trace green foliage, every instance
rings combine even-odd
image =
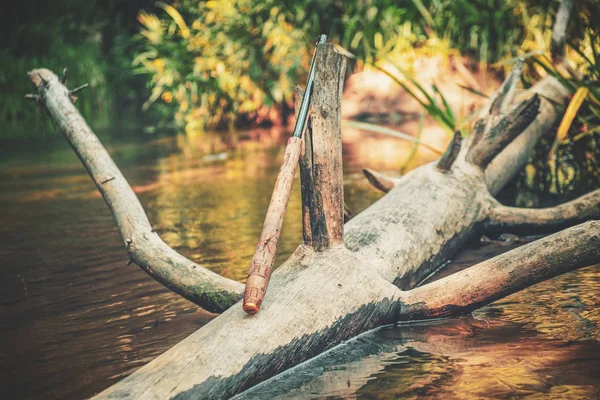
[[[158,16],[141,11],[138,18],[142,24],[142,46],[134,61],[138,73],[148,75],[151,92],[146,107],[153,103],[167,115],[174,116],[181,126],[193,131],[200,130],[207,126],[230,125],[237,121],[258,123],[289,112],[292,86],[303,81],[315,39],[321,33],[328,34],[329,38],[357,56],[359,61],[374,65],[380,60],[389,59],[398,64],[402,61],[403,71],[410,70],[405,54],[412,54],[412,59],[425,53],[451,52],[453,48],[472,53],[485,64],[489,61],[514,56],[517,48],[538,49],[540,42],[546,43],[553,16],[550,12],[550,0],[523,1],[513,0],[415,0],[409,1],[373,0],[346,2],[335,0],[263,0],[259,1],[241,0],[184,0],[171,4],[157,3],[162,10]],[[414,94],[428,112],[450,130],[459,125],[453,111],[437,88],[426,89],[411,83],[409,72],[401,72],[403,79],[413,86]]]
[[[177,122],[190,131],[203,130],[207,125],[232,124],[239,113],[245,114],[247,119],[257,122],[268,117],[273,106],[289,104],[292,99],[293,86],[308,64],[308,52],[301,31],[294,29],[284,14],[276,7],[271,7],[248,0],[212,0],[192,7],[185,2],[187,13],[181,13],[170,5],[159,3],[166,15],[162,19],[144,12],[140,13],[139,19],[143,26],[144,49],[135,59],[136,72],[150,75],[151,94],[146,107],[161,98],[163,104],[175,104],[177,108],[175,115]]]
[[[73,69],[69,70],[69,83],[76,86],[89,81],[90,86],[80,97],[78,106],[84,115],[92,121],[99,121],[106,120],[110,105],[111,98],[107,90],[105,79],[103,63],[99,62],[93,46],[81,46],[65,48],[61,53],[61,57],[33,57],[19,58],[5,52],[0,52],[0,58],[3,62],[3,66],[0,72],[0,84],[4,91],[2,104],[0,110],[2,117],[2,123],[3,137],[9,137],[14,135],[33,134],[40,128],[49,130],[48,122],[35,104],[24,99],[24,94],[35,92],[26,74],[29,71],[42,65],[56,72],[62,71],[65,65],[74,65]]]
[[[140,7],[151,0],[109,0],[101,2],[94,0],[83,2],[75,0],[66,0],[59,2],[50,2],[43,0],[33,0],[25,2],[15,2],[0,14],[0,21],[7,34],[0,36],[0,86],[3,94],[0,103],[0,139],[39,135],[39,130],[52,131],[51,123],[32,102],[24,100],[24,95],[32,92],[33,88],[27,77],[27,72],[35,68],[45,67],[59,74],[66,66],[68,70],[68,84],[72,87],[88,82],[91,86],[80,94],[77,105],[90,124],[97,128],[110,125],[114,122],[122,120],[123,109],[136,113],[141,102],[138,98],[141,94],[144,82],[132,76],[130,34],[138,29],[135,17]]]
[[[588,24],[588,28],[581,31],[582,37],[571,42],[567,48],[568,68],[563,65],[556,66],[544,55],[536,54],[528,59],[529,73],[525,77],[529,82],[541,74],[551,74],[568,89],[572,96],[563,117],[550,132],[554,136],[545,138],[519,179],[518,184],[520,205],[539,206],[549,205],[538,199],[569,200],[588,192],[589,188],[600,185],[600,88],[598,84],[600,77],[600,32]]]

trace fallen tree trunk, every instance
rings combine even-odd
[[[317,193],[303,193],[305,220],[305,242],[272,276],[269,292],[258,315],[250,316],[243,312],[240,304],[227,308],[240,296],[241,285],[210,273],[171,250],[152,230],[135,196],[107,153],[71,103],[67,90],[49,70],[35,70],[30,73],[39,97],[74,148],[111,209],[132,260],[160,282],[203,307],[217,311],[228,309],[220,316],[136,372],[97,396],[101,398],[227,398],[314,356],[359,333],[393,321],[448,316],[463,313],[558,274],[598,262],[599,222],[588,222],[420,288],[414,288],[433,273],[475,233],[488,227],[514,225],[514,216],[527,216],[528,211],[503,209],[492,196],[523,166],[538,138],[554,123],[567,92],[550,76],[531,89],[525,101],[511,111],[505,103],[495,108],[502,111],[478,139],[464,146],[456,135],[440,164],[427,164],[398,179],[388,194],[344,225],[343,243],[339,243],[342,207],[326,213]],[[328,175],[322,171],[336,171],[341,159],[336,142],[339,133],[340,97],[344,73],[340,73],[341,57],[328,45],[320,45],[317,51],[318,62],[311,119],[317,120],[308,136],[314,143],[330,143],[322,148],[312,147],[314,164],[305,159],[301,164],[301,176],[309,178],[305,190],[327,187],[326,192],[339,199],[342,184],[340,174]],[[596,217],[599,190],[571,204],[588,217]],[[554,218],[539,216],[530,222],[541,227]],[[562,215],[560,209],[544,210],[547,215]],[[557,241],[570,243],[564,251],[556,246]],[[579,220],[576,215],[566,223]],[[514,141],[515,132],[523,132]],[[316,154],[323,149],[329,154]]]

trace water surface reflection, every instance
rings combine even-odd
[[[585,399],[600,398],[600,267],[591,266],[539,284],[482,308],[469,317],[399,325],[366,333],[335,348],[321,356],[268,381],[240,395],[238,399],[355,399],[425,398],[438,399],[475,399],[542,398]],[[519,246],[522,242],[497,243],[482,246],[474,245],[454,258],[435,279],[448,275],[492,256]]]
[[[102,390],[166,350],[214,317],[161,286],[133,265],[127,266],[127,258],[110,214],[73,152],[58,136],[32,145],[0,148],[0,288],[1,390],[11,398],[84,398]],[[599,271],[593,268],[569,274],[498,302],[477,314],[477,318],[445,322],[439,325],[401,327],[368,334],[343,350],[347,358],[322,358],[330,361],[307,376],[300,368],[263,387],[259,398],[286,396],[285,387],[298,397],[413,397],[420,393],[435,396],[520,396],[527,392],[583,394],[597,393],[599,359]],[[239,136],[253,140],[177,137],[148,139],[111,132],[102,139],[143,203],[153,226],[170,246],[202,265],[235,280],[244,281],[282,157],[284,140],[278,132],[252,131]],[[412,147],[406,142],[345,131],[344,170],[346,202],[355,213],[370,205],[381,195],[369,187],[359,170],[365,166],[385,171],[398,171]],[[280,264],[301,241],[300,198],[296,181],[276,261]],[[458,262],[472,263],[509,247],[501,245],[467,251]],[[419,151],[413,163],[429,161],[435,155]],[[487,392],[478,392],[479,388],[492,388]]]
[[[537,331],[528,326],[544,326],[545,315],[539,318],[528,308],[520,309],[520,301],[539,301],[539,293],[524,291],[521,298],[511,296],[512,302],[494,305],[465,318],[399,325],[367,333],[338,347],[314,360],[287,372],[241,395],[239,399],[312,399],[355,398],[374,399],[409,398],[453,399],[556,398],[581,399],[599,398],[600,391],[600,344],[597,340],[598,332],[598,319],[577,323],[561,321],[561,307],[551,307],[558,317],[553,325],[566,327],[555,331]],[[573,279],[595,279],[595,286],[587,289],[598,292],[597,283],[600,276],[597,268],[587,268],[576,273]],[[597,299],[585,308],[596,310],[600,305]],[[528,324],[512,322],[527,315]],[[591,324],[595,328],[582,330],[578,328]]]

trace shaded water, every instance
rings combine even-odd
[[[126,254],[112,218],[82,166],[59,136],[44,139],[32,146],[6,146],[0,150],[0,357],[2,368],[0,392],[14,399],[87,398],[127,375],[215,317],[165,289],[132,264],[127,266]],[[298,368],[244,396],[248,398],[290,397],[413,397],[418,394],[464,397],[481,396],[504,397],[569,390],[584,397],[598,392],[600,322],[600,271],[590,267],[540,285],[477,312],[477,319],[464,319],[423,326],[402,327],[370,333],[342,352],[353,357],[327,356],[318,360],[309,377]],[[142,202],[155,229],[167,243],[186,256],[223,275],[239,281],[244,281],[283,154],[281,136],[276,132],[261,132],[260,141],[239,141],[231,152],[210,137],[147,139],[138,135],[118,136],[109,133],[102,138]],[[404,142],[354,134],[344,144],[346,202],[355,213],[380,197],[360,175],[360,168],[367,166],[384,171],[399,170],[411,147]],[[296,181],[278,252],[278,263],[286,258],[301,240],[300,198]],[[464,252],[463,261],[469,264],[506,249],[505,245],[494,245]],[[418,153],[414,163],[421,163],[433,155]]]

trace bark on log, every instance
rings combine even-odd
[[[410,303],[394,283],[409,289],[439,267],[443,261],[464,244],[470,233],[486,220],[495,203],[487,193],[483,171],[464,160],[464,152],[460,152],[451,174],[440,173],[432,163],[415,170],[401,178],[402,189],[394,189],[371,207],[351,220],[346,226],[345,242],[349,249],[336,248],[317,253],[304,245],[273,275],[269,295],[263,304],[261,313],[252,317],[245,314],[240,307],[232,307],[206,326],[124,380],[100,394],[97,398],[163,398],[167,397],[192,398],[205,396],[226,398],[289,367],[305,360],[359,333],[398,318],[403,306]],[[39,90],[42,100],[56,119],[63,120],[60,126],[77,151],[81,153],[79,141],[73,140],[74,132],[93,135],[73,107],[67,120],[54,98],[64,98],[72,108],[66,88],[53,92],[52,84]],[[486,179],[505,179],[515,173],[518,166],[512,162],[498,174],[486,175]],[[563,93],[547,89],[555,86],[543,84],[536,89],[555,101],[562,101]],[[82,157],[109,205],[121,201],[105,194],[101,181]],[[513,154],[520,154],[526,142],[519,148],[514,146],[519,143],[516,139],[507,149],[513,148]],[[108,155],[95,138],[94,158],[98,152]],[[531,130],[533,123],[523,135],[535,136],[540,134]],[[554,118],[553,107],[547,109],[545,117]],[[112,194],[127,192],[128,186]]]
[[[92,131],[71,101],[69,90],[61,83],[56,75],[47,69],[36,69],[29,73],[30,78],[38,90],[39,101],[43,103],[90,175],[112,213],[130,259],[155,279],[170,289],[211,312],[222,312],[240,299],[243,291],[243,284],[224,278],[180,255],[163,242],[153,229],[138,199],[119,169],[113,161],[107,151]]]
[[[310,128],[306,130],[304,153],[300,164],[303,195],[302,194],[303,210],[308,211],[308,221],[305,214],[303,219],[304,225],[305,237],[316,251],[321,251],[343,244],[344,208],[342,156],[341,129],[341,100],[347,65],[346,57],[336,52],[332,44],[322,44],[317,46],[316,55],[316,72],[310,112]]]
[[[536,141],[559,115],[553,103],[564,104],[566,90],[553,78],[547,77],[529,92],[540,94],[540,112],[526,130],[495,157],[486,170],[465,160],[468,148],[458,153],[450,174],[439,171],[433,163],[419,168],[400,178],[400,185],[345,225],[344,243],[347,247],[335,247],[318,252],[303,244],[273,275],[268,296],[263,303],[261,313],[250,317],[238,307],[232,307],[204,327],[128,377],[98,395],[98,399],[111,398],[154,399],[227,398],[284,370],[308,359],[365,330],[398,320],[462,313],[496,298],[497,292],[502,295],[587,263],[597,262],[598,222],[590,222],[542,242],[545,257],[527,263],[525,256],[515,253],[510,257],[473,267],[475,272],[457,274],[418,289],[412,289],[426,277],[435,271],[466,242],[470,235],[486,224],[498,204],[493,196],[526,162]],[[582,249],[571,248],[577,256],[570,260],[552,257],[549,253],[559,239],[571,242],[576,237],[586,244]],[[68,132],[81,124],[82,120],[72,120],[73,125],[64,124],[60,127]],[[462,285],[469,279],[475,279],[479,285]],[[63,91],[52,96],[69,96]],[[48,107],[52,115],[56,113],[55,107]],[[48,103],[45,90],[42,102]],[[492,283],[485,287],[488,276]]]

